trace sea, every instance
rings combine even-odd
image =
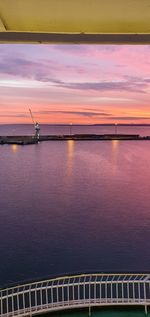
[[[0,145],[0,287],[17,283],[23,281],[28,281],[74,273],[100,272],[150,272],[150,254],[149,250],[150,232],[150,140],[140,141],[77,141],[69,140],[67,141],[49,141],[25,146],[17,145]],[[150,135],[150,126],[117,126],[117,132],[115,126],[45,125],[41,125],[41,134],[58,134],[95,133],[99,134],[110,133],[125,133],[145,135]],[[0,135],[34,135],[34,125],[0,125]]]

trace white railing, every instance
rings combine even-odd
[[[128,305],[140,305],[144,306],[146,315],[147,313],[147,307],[150,306],[150,274],[81,274],[83,275],[67,276],[19,285],[13,287],[0,290],[0,317],[24,316],[40,314],[46,312],[54,312],[52,311],[89,307],[89,316],[91,313],[91,307],[101,306]]]

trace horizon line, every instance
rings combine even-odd
[[[38,123],[41,125],[59,126],[117,126],[115,125],[120,126],[150,126],[150,123],[97,123],[89,124],[91,123],[87,124],[73,123]],[[0,123],[0,127],[2,125],[33,125],[33,123]]]

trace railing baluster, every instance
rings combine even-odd
[[[143,285],[144,287],[144,300],[146,303],[146,285],[145,281]]]
[[[57,284],[56,289],[57,299],[56,300],[58,304],[59,301],[59,297],[58,290],[58,286]]]
[[[62,303],[64,307],[64,286],[62,284]]]
[[[1,291],[1,317],[3,314],[3,291]]]
[[[146,297],[147,299],[146,294],[146,282],[144,282],[144,295],[145,309],[145,314],[147,314],[147,306]]]
[[[43,303],[43,299],[42,292],[43,282],[40,287],[40,304],[42,310]]]
[[[135,303],[135,284],[133,280],[132,284],[133,290],[133,300]]]
[[[13,293],[14,289],[12,289],[12,315],[14,315],[14,297]]]
[[[69,285],[67,285],[67,294],[68,306],[69,304]]]
[[[48,282],[46,285],[46,303],[48,309]]]
[[[96,282],[94,282],[94,302],[96,302]]]
[[[140,283],[138,281],[138,297],[140,303],[141,294],[140,289]]]
[[[24,287],[23,288],[22,294],[23,298],[23,310],[25,314],[25,300]]]
[[[110,288],[110,292],[111,304],[113,301],[113,295],[112,286],[112,282],[111,280]]]
[[[80,299],[80,292],[79,283],[78,286],[78,302]]]
[[[83,294],[84,304],[85,302],[85,280],[84,278],[83,287]]]
[[[35,305],[36,311],[38,309],[37,296],[37,283],[35,286]]]
[[[95,276],[94,285],[94,303],[96,303],[97,299],[97,276]]]
[[[102,294],[101,289],[101,280],[99,286],[100,287],[99,292],[100,290],[100,304],[101,302],[101,292]]]
[[[128,303],[130,300],[129,287],[129,282],[127,282],[127,291]]]
[[[74,281],[73,283],[73,303],[74,301]]]
[[[122,295],[121,293],[122,301],[123,303],[124,301],[124,283],[122,281],[121,285]]]
[[[17,289],[17,305],[18,315],[19,313],[20,307],[19,303],[19,299],[18,288]]]
[[[105,283],[105,301],[107,304],[107,280]]]
[[[89,282],[89,301],[90,303],[91,295],[91,279]]]
[[[118,304],[118,281],[116,281],[116,300]]]
[[[51,303],[53,307],[53,284],[52,282],[51,289]]]
[[[10,313],[9,312],[8,298],[8,288],[6,291],[6,314]]]
[[[29,295],[29,307],[31,313],[31,286],[30,286],[28,291]]]

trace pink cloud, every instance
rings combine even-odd
[[[150,65],[149,55],[150,46],[135,46],[79,45],[39,45],[1,45],[0,56],[0,92],[1,96],[0,105],[0,122],[26,122],[27,118],[25,114],[30,104],[34,111],[38,111],[42,122],[70,122],[97,123],[102,122],[116,118],[122,122],[123,118],[127,121],[131,117],[139,121],[139,115],[144,122],[149,116]],[[94,107],[100,112],[102,108],[105,116],[93,112]],[[41,113],[40,110],[47,111],[47,115]],[[8,116],[7,110],[12,115]]]

